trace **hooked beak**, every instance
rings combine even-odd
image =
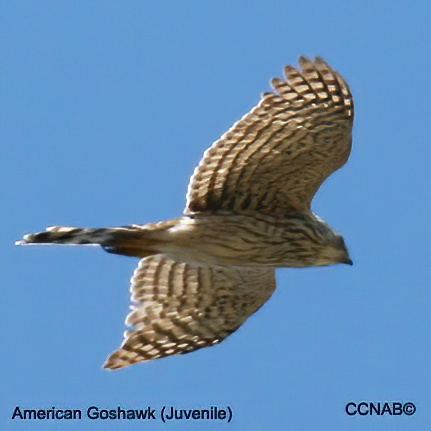
[[[350,265],[353,265],[353,262],[349,257],[345,259],[342,263]]]

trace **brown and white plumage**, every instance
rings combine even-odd
[[[275,273],[273,269],[233,268],[210,266],[198,266],[170,259],[164,256],[159,255],[142,259],[131,280],[132,310],[126,320],[126,325],[134,327],[133,331],[127,331],[123,345],[106,360],[105,367],[113,369],[120,368],[147,359],[155,359],[170,355],[185,353],[216,344],[220,342],[239,327],[242,323],[268,300],[275,288]]]
[[[259,104],[246,115],[206,151],[190,182],[184,216],[177,219],[159,223],[112,228],[86,229],[67,227],[53,227],[44,232],[27,235],[17,244],[98,244],[108,252],[141,258],[131,281],[132,301],[134,305],[125,323],[133,328],[126,332],[122,346],[108,358],[104,368],[118,369],[138,362],[191,351],[219,343],[236,329],[268,300],[275,288],[275,267],[301,267],[351,263],[343,238],[310,211],[311,200],[323,181],[346,162],[350,152],[353,120],[353,101],[347,83],[320,58],[310,61],[301,56],[299,70],[286,66],[285,80],[273,79],[274,92],[264,94]]]
[[[289,66],[285,68],[286,80],[272,79],[275,92],[264,94],[259,104],[247,114],[205,152],[204,158],[196,169],[189,186],[186,212],[222,210],[241,212],[258,212],[281,217],[308,210],[313,197],[323,181],[346,162],[350,153],[353,118],[353,100],[349,89],[342,77],[331,69],[322,59],[317,58],[312,62],[300,56],[301,72]]]

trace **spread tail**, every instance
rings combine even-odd
[[[45,232],[30,234],[25,235],[22,240],[15,243],[17,245],[48,244],[83,245],[99,245],[106,251],[111,253],[137,257],[145,257],[160,253],[157,249],[158,240],[149,237],[150,231],[144,229],[140,226],[132,226],[111,228],[89,229],[72,227],[56,226],[46,228]]]

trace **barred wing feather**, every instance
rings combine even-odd
[[[281,217],[309,210],[312,198],[324,180],[347,161],[351,147],[351,133],[353,121],[353,100],[347,83],[320,58],[310,61],[301,56],[300,61],[301,71],[289,66],[285,68],[286,80],[275,79],[271,82],[276,92],[264,94],[259,104],[208,149],[192,177],[189,186],[185,213],[222,210],[244,213],[257,211]]]
[[[131,279],[132,309],[126,320],[126,324],[135,328],[126,332],[124,341],[120,349],[113,353],[107,360],[104,367],[110,369],[117,369],[139,362],[171,355],[186,353],[219,343],[240,326],[269,299],[275,288],[275,277],[273,268],[258,269],[235,267],[194,266],[187,263],[176,261],[161,255],[140,259],[139,265]]]

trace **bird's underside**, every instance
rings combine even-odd
[[[108,252],[141,258],[131,281],[132,310],[125,322],[130,327],[120,348],[108,357],[104,368],[117,369],[139,362],[192,351],[219,343],[240,326],[269,299],[275,288],[275,268],[317,266],[351,262],[342,238],[311,212],[310,203],[315,193],[326,178],[345,163],[350,153],[353,118],[353,100],[346,82],[320,58],[310,61],[301,56],[299,70],[286,66],[284,80],[273,79],[274,92],[264,94],[259,104],[238,122],[206,151],[190,182],[184,216],[178,219],[154,224],[97,229],[85,229],[60,226],[49,228],[44,232],[27,235],[17,244],[97,244]]]

